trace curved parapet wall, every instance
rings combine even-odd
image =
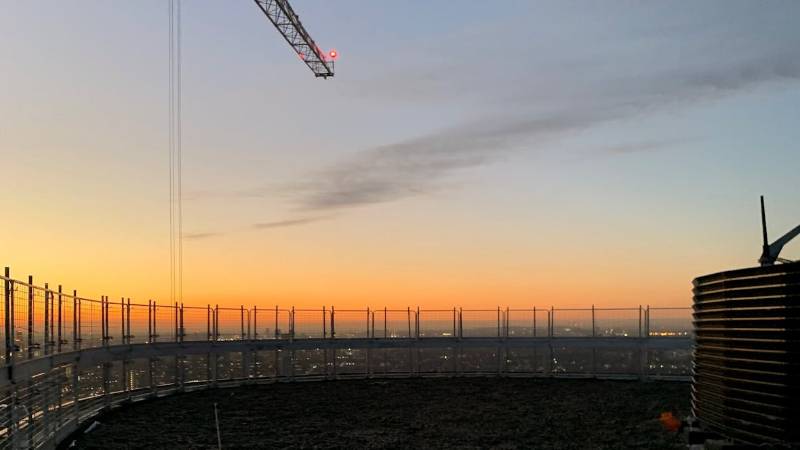
[[[800,442],[800,370],[800,262],[722,272],[694,279],[694,319],[696,343],[694,361],[692,400],[693,412],[705,429],[739,442],[752,444]]]

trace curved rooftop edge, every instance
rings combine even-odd
[[[0,387],[4,393],[1,404],[0,448],[53,448],[97,414],[125,403],[199,389],[238,386],[246,384],[334,379],[451,376],[482,376],[689,380],[686,370],[672,372],[659,370],[652,362],[660,352],[690,352],[693,340],[689,337],[587,337],[475,338],[442,337],[423,339],[384,338],[368,339],[302,339],[195,341],[111,345],[59,353],[22,361],[3,371]],[[558,359],[567,355],[572,359],[585,358],[583,370],[564,370]],[[610,354],[628,364],[623,368],[607,369],[597,362]],[[394,365],[386,365],[388,355]]]

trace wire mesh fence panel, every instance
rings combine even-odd
[[[254,339],[275,339],[290,332],[291,311],[275,307],[271,308],[253,307],[250,311],[251,328]]]
[[[452,373],[456,372],[456,361],[455,352],[452,347],[446,347],[444,348],[419,348],[416,355],[417,361],[417,366],[420,373]]]
[[[418,313],[418,318],[419,337],[423,338],[442,337],[452,337],[457,336],[457,311],[454,309],[450,310],[420,310]]]
[[[360,310],[342,310],[336,309],[333,314],[334,337],[339,338],[365,338],[370,337],[371,323],[371,313],[368,309]]]
[[[44,306],[43,293],[41,298],[37,298],[37,294],[42,290],[24,282],[15,281],[11,287],[10,306],[13,310],[13,316],[11,338],[12,360],[17,361],[35,358],[43,355],[38,344],[42,337],[35,334],[36,330],[44,331],[43,324],[35,324],[35,316],[29,315],[29,311],[35,314],[38,300]]]
[[[504,312],[499,309],[491,310],[462,310],[460,320],[461,336],[466,337],[499,337],[504,334],[503,319]]]
[[[657,376],[688,376],[692,374],[692,363],[693,359],[691,349],[650,349],[647,354],[646,369],[648,375]]]
[[[107,379],[108,387],[108,392],[111,394],[121,392],[125,390],[125,378],[126,374],[123,370],[123,361],[114,361],[108,364],[108,381]]]
[[[692,308],[687,307],[683,308],[678,307],[672,308],[652,307],[648,309],[648,328],[650,336],[669,337],[691,336],[693,332],[692,315]]]
[[[173,356],[167,356],[163,357],[155,358],[152,361],[152,381],[155,386],[165,386],[174,384],[176,380],[176,358]]]
[[[556,309],[551,311],[552,321],[552,332],[553,336],[566,337],[564,336],[583,337],[592,336],[592,309]]]
[[[204,355],[187,355],[183,360],[184,379],[186,383],[191,383],[207,381],[209,376],[209,368],[208,364],[209,360],[209,355]]]
[[[11,311],[11,338],[10,342],[11,354],[11,361],[17,362],[28,358],[28,348],[26,339],[28,315],[28,294],[30,287],[24,283],[20,282],[12,282],[11,287],[10,303]]]
[[[81,298],[79,302],[79,330],[80,348],[87,348],[98,347],[103,345],[102,324],[102,303],[94,300]]]
[[[463,348],[458,355],[457,371],[469,373],[469,372],[494,373],[499,371],[500,365],[504,363],[502,354],[502,350],[496,347],[471,348]]]
[[[330,326],[329,311],[326,309],[295,309],[293,313],[294,338],[298,339],[311,338],[319,338],[328,337],[330,332]]]
[[[125,318],[126,304],[124,299],[118,299],[115,301],[110,299],[107,303],[107,319],[108,327],[106,331],[109,341],[108,345],[120,345],[125,343],[126,327],[127,323]]]
[[[98,365],[89,368],[81,369],[79,373],[79,398],[84,399],[103,395],[104,391],[103,390],[103,369],[102,365]]]
[[[176,339],[176,330],[178,326],[178,318],[176,305],[164,305],[154,304],[152,315],[153,325],[153,342],[174,342]]]
[[[75,297],[70,294],[63,294],[60,309],[60,328],[57,333],[57,341],[58,351],[70,351],[75,348],[74,333],[74,326],[76,318],[75,301]]]
[[[371,348],[368,352],[367,369],[369,374],[385,374],[388,364],[387,355],[385,351],[387,349]]]
[[[513,373],[545,374],[548,366],[549,351],[547,348],[533,347],[510,347],[507,352],[506,371]]]
[[[128,383],[129,389],[134,390],[144,389],[150,387],[150,360],[145,358],[138,358],[133,360],[128,361]]]
[[[408,338],[413,337],[413,319],[411,309],[403,310],[389,310],[385,308],[372,311],[374,322],[373,336],[379,338]]]
[[[218,355],[217,360],[217,380],[223,380],[236,379],[245,377],[244,376],[242,352],[226,352]]]
[[[295,376],[315,376],[324,375],[327,364],[327,356],[323,349],[309,349],[305,350],[297,350],[294,352],[293,365]]]
[[[507,335],[511,338],[518,337],[533,337],[536,335],[542,336],[541,331],[544,331],[546,324],[534,320],[535,313],[535,309],[507,309],[506,314]]]
[[[367,373],[368,365],[368,349],[342,349],[336,351],[334,361],[336,375],[346,375],[363,374]]]
[[[252,358],[253,370],[254,376],[260,378],[270,378],[278,376],[278,365],[279,367],[278,358],[279,354],[278,350],[272,350],[268,351],[255,351]]]
[[[642,318],[643,316],[641,308],[595,308],[594,313],[595,321],[594,319],[595,336],[616,337],[639,337],[641,333]]]
[[[383,365],[384,373],[410,373],[413,368],[412,364],[413,356],[413,350],[410,348],[393,348],[389,349],[383,349]]]
[[[211,320],[212,316],[211,311],[208,307],[192,307],[184,306],[182,314],[183,332],[183,341],[208,341],[211,330]]]
[[[592,373],[594,360],[592,348],[578,348],[566,346],[554,346],[553,351],[553,363],[552,370],[554,373],[577,374],[588,374]]]
[[[638,348],[630,347],[632,348],[595,349],[593,357],[595,358],[594,364],[592,369],[595,374],[637,374],[640,368],[641,356]]]
[[[217,340],[241,340],[246,332],[245,318],[241,308],[226,308],[220,307],[216,309],[217,321]]]
[[[125,341],[129,343],[145,343],[150,342],[152,333],[151,314],[150,304],[143,304],[132,303],[126,305],[126,336]]]

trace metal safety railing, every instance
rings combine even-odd
[[[428,310],[418,308],[390,309],[336,310],[333,306],[316,309],[304,309],[254,306],[233,308],[216,305],[190,306],[176,303],[166,304],[150,300],[146,303],[136,303],[125,297],[113,299],[108,296],[92,299],[79,296],[77,291],[68,292],[60,286],[36,285],[31,275],[24,281],[11,278],[8,267],[2,276],[3,296],[2,306],[4,351],[1,363],[7,364],[65,352],[95,347],[139,343],[281,339],[418,339],[456,337],[460,339],[494,337],[505,339],[543,337],[608,337],[691,336],[691,308],[659,308],[647,306],[628,308],[542,308],[533,306],[529,309],[498,308],[477,310],[460,308]]]
[[[218,305],[192,306],[154,301],[136,302],[126,297],[90,299],[57,285],[35,284],[32,276],[18,281],[7,268],[0,278],[3,285],[0,312],[4,325],[2,329],[4,372],[0,372],[0,449],[52,447],[92,416],[120,402],[200,387],[292,379],[387,376],[427,376],[441,374],[493,374],[507,376],[536,376],[687,377],[691,369],[691,309],[642,307],[565,309],[551,307],[472,309],[455,308],[432,310],[416,308],[392,309],[281,308],[277,306],[223,307]]]

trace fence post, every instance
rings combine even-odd
[[[184,312],[184,306],[182,302],[181,303],[179,309],[179,338],[180,336],[179,342],[184,342],[185,335]]]
[[[258,339],[257,318],[257,307],[258,306],[254,305],[253,310],[253,339],[256,340]]]
[[[78,350],[78,329],[79,327],[77,319],[78,315],[78,308],[79,308],[78,304],[77,291],[73,289],[73,320],[72,318],[73,326],[73,350]]]
[[[416,321],[416,339],[419,340],[420,338],[420,310],[419,305],[416,310],[415,323]]]
[[[554,337],[555,320],[554,313],[554,308],[551,304],[551,309],[550,313],[549,322],[550,330],[549,335],[551,338]]]
[[[179,316],[178,309],[178,301],[174,302],[174,307],[173,311],[174,315],[174,338],[175,342],[179,342],[179,335],[178,314]]]
[[[240,305],[240,339],[243,340],[245,339],[244,318],[244,310],[243,305]]]
[[[501,336],[501,321],[500,312],[500,308],[498,305],[497,310],[497,337],[500,338]]]
[[[388,336],[387,329],[387,319],[388,321],[387,307],[385,307],[384,310],[384,338],[385,340]]]
[[[109,340],[111,340],[111,333],[108,329],[108,296],[106,295],[103,300],[102,306],[103,310],[103,332],[105,335],[103,338],[104,345],[109,345]]]
[[[216,304],[214,310],[214,341],[218,341],[219,339],[219,318],[218,316],[219,312],[219,308],[218,304]],[[215,365],[216,363],[216,355],[215,357]],[[216,376],[214,381],[216,382]]]
[[[646,332],[646,337],[649,338],[651,334],[650,331],[650,305],[647,305],[646,313],[645,318],[646,318],[645,322],[646,326],[645,330]]]
[[[124,345],[126,342],[126,336],[125,323],[126,325],[125,316],[125,299],[126,298],[122,297],[120,303],[120,310],[121,328],[120,345]]]
[[[505,330],[505,337],[508,338],[509,336],[510,313],[510,308],[507,306],[504,320]]]
[[[372,337],[374,340],[375,336],[375,321],[374,312],[373,310],[371,314],[372,330]]]
[[[157,338],[159,337],[157,330],[157,301],[153,299],[152,306],[152,342],[157,342]]]
[[[638,334],[639,338],[643,337],[642,334],[642,305],[639,305],[638,316]]]
[[[452,335],[455,339],[458,335],[457,324],[457,311],[455,307],[453,309],[453,330]]]
[[[127,327],[127,343],[131,345],[131,338],[133,337],[131,331],[131,307],[130,298],[128,298],[127,301],[126,309]]]
[[[108,296],[106,296],[105,303],[105,328],[107,336],[106,337],[107,341],[107,345],[110,345],[110,341],[112,338],[110,331],[109,323],[110,319],[109,309],[110,305],[110,301]]]
[[[293,341],[295,337],[295,308],[296,307],[292,306],[290,320],[290,340]],[[294,361],[294,351],[292,351],[292,361]],[[293,368],[292,370],[292,375],[293,373]]]
[[[147,343],[149,344],[153,342],[152,336],[153,338],[152,319],[153,316],[152,311],[152,300],[148,298],[148,334]]]
[[[536,337],[537,335],[536,322],[536,308],[534,305],[533,310],[533,337]]]
[[[369,306],[366,311],[367,315],[366,326],[366,337],[369,338],[370,338],[370,311]]]
[[[49,343],[50,339],[49,332],[49,287],[48,283],[45,283],[44,288],[44,333],[43,352],[44,356],[49,354]],[[12,300],[13,303],[13,297]]]
[[[77,337],[78,342],[77,347],[79,350],[82,346],[82,298],[77,298]]]
[[[28,332],[27,340],[28,352],[28,359],[33,359],[33,320],[34,316],[33,285],[33,278],[30,274],[28,277]]]
[[[409,339],[412,338],[411,329],[411,316],[410,307],[407,307],[407,315],[408,333],[408,337]]]
[[[595,306],[593,303],[591,307],[592,328],[592,337],[596,337],[595,314]]]
[[[55,292],[50,292],[50,321],[49,319],[50,327],[50,340],[49,342],[51,346],[50,351],[51,355],[56,349],[55,342]]]
[[[105,323],[104,316],[105,312],[104,305],[104,296],[101,295],[100,300],[100,305],[101,333],[101,346],[105,346]],[[92,320],[91,315],[91,310],[90,313],[90,324]]]
[[[8,367],[8,378],[12,380],[13,348],[12,350],[13,341],[12,337],[13,331],[13,314],[11,310],[13,290],[10,278],[10,268],[5,266],[4,273],[4,296],[5,332],[5,360]]]
[[[330,315],[330,333],[331,339],[335,339],[335,310],[333,305],[331,306]]]
[[[459,340],[463,339],[463,308],[459,307],[458,320],[459,320],[458,333],[458,338]]]
[[[58,310],[57,319],[58,323],[57,330],[57,350],[59,354],[62,350],[62,286],[58,284]]]

